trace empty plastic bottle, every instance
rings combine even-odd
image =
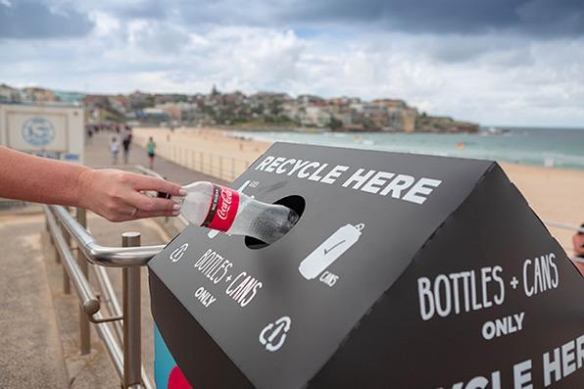
[[[181,214],[192,224],[233,234],[250,236],[269,244],[275,242],[289,231],[299,219],[299,215],[293,210],[285,206],[261,202],[235,190],[205,181],[198,181],[182,187],[187,193],[182,202]]]

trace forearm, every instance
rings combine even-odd
[[[86,167],[59,161],[32,156],[0,146],[0,197],[9,198],[41,203],[68,205],[78,206],[80,204],[79,183],[82,173],[88,170]]]

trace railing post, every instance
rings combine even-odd
[[[91,350],[90,333],[90,323],[86,313],[81,306],[79,310],[80,345],[81,353],[83,355],[89,354]],[[77,250],[77,262],[82,272],[86,279],[89,279],[88,274],[88,262],[81,250]],[[76,213],[76,218],[78,222],[83,228],[87,229],[87,217],[86,210],[82,208],[77,208]]]
[[[220,156],[219,163],[219,171],[220,169],[219,176],[222,180],[223,179],[227,180],[228,179],[223,176],[223,156]]]
[[[231,161],[232,162],[231,167],[231,180],[235,180],[236,177],[235,172],[235,158],[232,158]]]
[[[71,285],[69,277],[66,270],[65,266],[62,266],[63,282],[63,291],[65,295],[67,295],[71,294]],[[64,229],[60,222],[59,225],[62,231],[63,235],[63,236],[68,247],[71,248],[71,239],[70,235],[66,229]],[[60,255],[59,257],[59,262],[61,262]]]
[[[123,388],[128,388],[142,383],[141,376],[141,289],[140,277],[141,269],[139,266],[123,267],[123,305],[124,327],[123,337],[124,371]],[[141,236],[139,232],[126,232],[122,234],[122,247],[129,247],[140,246],[140,240]]]

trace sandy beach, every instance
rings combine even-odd
[[[231,136],[230,132],[209,128],[187,129],[181,128],[173,130],[156,128],[152,129],[136,128],[134,132],[135,143],[145,145],[151,135],[157,144],[157,153],[180,164],[230,181],[238,176],[270,146],[269,142],[254,141]],[[584,222],[584,170],[566,170],[532,166],[508,164],[500,164],[508,177],[519,189],[537,215],[547,224],[551,233],[570,254],[572,231],[562,228],[554,227],[549,224],[560,223],[577,226]]]

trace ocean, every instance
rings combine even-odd
[[[505,128],[505,133],[494,133],[485,128],[478,134],[415,134],[369,133],[339,133],[323,132],[319,133],[254,131],[236,132],[237,136],[272,142],[276,141],[378,150],[397,152],[492,160],[511,163],[559,168],[584,170],[584,129],[522,128]]]

